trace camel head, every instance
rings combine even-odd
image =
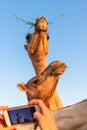
[[[46,69],[40,74],[36,76],[29,80],[26,84],[22,83],[19,83],[17,86],[19,89],[25,92],[26,92],[28,100],[29,101],[33,99],[42,99],[47,106],[49,107],[49,100],[52,96],[56,88],[60,75],[63,74],[64,70],[65,72],[66,67],[65,63],[59,61],[55,61],[53,62],[46,67]]]
[[[44,31],[47,32],[48,28],[48,21],[46,17],[42,16],[38,17],[37,18],[35,24],[35,31],[40,32],[40,31]]]

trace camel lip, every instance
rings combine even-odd
[[[31,87],[30,86],[27,92],[27,93],[31,95],[32,93],[33,95],[33,88]]]
[[[28,90],[27,92],[27,96],[29,101],[33,99],[34,95],[33,91],[32,90]]]

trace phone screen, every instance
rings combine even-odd
[[[30,107],[24,108],[12,110],[8,110],[8,114],[10,119],[11,125],[21,124],[26,123],[30,123],[38,121],[35,119],[33,119],[33,113],[36,111],[34,106]]]

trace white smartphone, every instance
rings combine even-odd
[[[37,122],[37,120],[33,118],[33,113],[37,111],[40,111],[39,107],[36,105],[32,106],[24,105],[26,106],[21,106],[9,108],[10,109],[6,110],[3,111],[5,119],[7,126],[16,125],[22,124],[25,125],[23,124],[33,123]]]

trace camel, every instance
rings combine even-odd
[[[87,99],[84,99],[84,100],[69,106],[65,107],[63,107],[63,108],[59,110],[54,112],[54,114],[56,122],[58,129],[59,130],[87,130]]]
[[[50,110],[55,110],[59,109],[60,105],[59,107],[59,103],[60,102],[56,101],[56,99],[53,94],[54,94],[58,80],[59,80],[61,74],[63,74],[66,68],[66,66],[64,62],[56,61],[53,62],[46,67],[44,71],[40,74],[36,76],[29,80],[26,84],[22,83],[19,83],[17,86],[20,90],[27,93],[27,95],[28,101],[29,101],[36,98],[37,99],[42,99],[46,105]],[[50,101],[51,99],[52,96],[53,102]]]
[[[43,17],[45,16],[41,16],[37,18],[36,21],[35,25],[35,29],[34,33],[28,34],[26,37],[27,44],[24,45],[25,50],[27,51],[28,55],[31,60],[33,66],[36,73],[36,75],[38,75],[42,73],[47,66],[48,66],[46,61],[46,57],[48,53],[49,45],[48,47],[48,42],[49,36],[47,32],[48,28],[48,22],[47,18]],[[54,104],[51,107],[52,110],[56,110],[62,108],[63,106],[62,102],[59,96],[57,90],[56,92],[56,88],[50,99],[50,104]],[[45,92],[46,94],[46,91]]]
[[[43,16],[41,17],[36,19],[36,22],[35,29],[34,33],[28,34],[27,34],[26,38],[27,42],[28,43],[24,45],[24,47],[26,51],[27,52],[29,57],[30,57],[32,64],[37,75],[41,73],[47,66],[46,57],[48,53],[48,43],[49,35],[47,33],[48,26],[48,22],[46,18]]]

